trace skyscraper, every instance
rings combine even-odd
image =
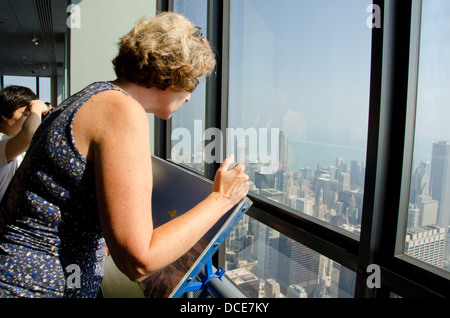
[[[420,220],[419,225],[421,226],[433,224],[436,224],[438,210],[439,204],[437,200],[433,200],[430,196],[422,195],[418,195],[416,198],[416,205],[420,210]]]
[[[421,162],[412,175],[411,181],[410,198],[410,203],[416,203],[416,200],[419,195],[423,195],[428,196],[430,192],[430,174],[431,162]]]
[[[286,193],[287,191],[287,185],[288,181],[287,177],[288,157],[288,136],[285,132],[280,132],[279,141],[279,168],[277,174],[277,189],[281,191]]]
[[[449,227],[450,219],[450,141],[442,141],[433,144],[432,154],[431,171],[430,175],[431,195],[433,199],[439,201],[437,224],[445,228]]]
[[[280,167],[279,171],[281,172],[285,172],[287,171],[288,163],[288,135],[284,132],[280,132],[279,139],[279,161]]]
[[[264,273],[269,277],[277,277],[278,269],[278,255],[279,257],[278,249],[280,233],[273,229],[265,225],[260,224],[258,233],[257,250],[258,256],[257,269],[260,273]]]
[[[444,256],[445,234],[445,228],[434,225],[428,225],[418,228],[409,228],[407,231],[405,243],[405,253],[415,258],[439,267],[443,267]]]
[[[308,295],[312,294],[317,286],[319,274],[319,264],[320,254],[293,240],[286,236],[281,234],[280,236],[278,249],[280,254],[278,260],[278,280],[282,288],[287,289],[294,284],[298,284],[305,290]]]

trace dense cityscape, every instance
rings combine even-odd
[[[328,297],[339,298],[353,297],[356,274],[350,270],[278,232],[245,215],[229,236],[226,243],[226,262],[227,276],[250,297],[271,298],[285,297],[296,298]],[[335,165],[322,166],[319,162],[314,170],[308,167],[292,171],[288,169],[288,135],[281,132],[279,147],[279,170],[275,173],[265,173],[261,163],[246,163],[246,170],[250,177],[250,191],[254,194],[263,196],[301,213],[309,215],[358,234],[360,230],[365,169],[364,163],[353,160],[348,165],[343,158],[336,158]]]
[[[235,228],[227,240],[226,258],[227,276],[250,297],[301,297],[325,297],[342,298],[353,297],[356,276],[354,272],[253,219],[245,216]],[[357,234],[360,230],[365,168],[364,163],[353,160],[348,164],[341,158],[336,159],[335,165],[324,167],[318,163],[315,170],[308,168],[301,168],[296,171],[290,171],[286,169],[288,135],[280,134],[280,170],[274,174],[261,173],[261,164],[246,163],[251,182],[251,192],[268,198],[280,204],[335,225]],[[448,227],[450,214],[448,204],[444,205],[450,177],[450,162],[450,142],[433,143],[433,161],[422,163],[413,171],[412,178],[407,230],[405,241],[405,254],[449,271],[449,242]]]
[[[226,275],[250,297],[340,298],[353,297],[356,277],[354,272],[280,233],[245,215],[226,240]],[[364,190],[365,162],[352,160],[348,163],[341,157],[336,158],[334,165],[322,166],[319,162],[314,169],[307,167],[295,170],[288,168],[288,136],[281,131],[279,141],[279,168],[277,172],[267,172],[262,163],[245,162],[246,171],[250,178],[250,192],[272,200],[277,204],[287,206],[300,215],[305,214],[332,224],[356,235],[360,234]],[[407,230],[405,238],[405,254],[443,269],[449,270],[449,234],[450,208],[446,198],[450,198],[450,158],[450,142],[438,142],[433,145],[432,162],[422,162],[412,171]],[[201,166],[197,164],[196,168],[200,170]]]

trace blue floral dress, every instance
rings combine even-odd
[[[61,104],[44,120],[34,136],[32,143],[1,204],[0,211],[0,297],[94,297],[98,294],[103,276],[103,264],[105,257],[105,243],[100,226],[96,200],[93,163],[88,162],[75,146],[72,130],[74,116],[83,104],[94,95],[107,90],[121,90],[107,82],[99,82],[90,85]]]

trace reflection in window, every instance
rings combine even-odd
[[[295,241],[255,220],[248,216],[244,216],[226,239],[226,276],[249,297],[256,298],[352,298],[354,294],[356,276],[354,272]]]
[[[450,220],[450,130],[447,122],[450,117],[450,93],[448,89],[450,82],[450,45],[448,40],[450,33],[450,22],[448,18],[450,11],[450,2],[445,0],[423,1],[422,13],[421,36],[416,116],[415,139],[408,216],[407,231],[405,241],[405,253],[415,258],[440,268],[450,270],[449,258],[450,254],[449,224]]]
[[[190,101],[186,103],[173,115],[171,123],[172,125],[172,131],[176,130],[181,132],[185,131],[189,134],[184,133],[183,136],[191,136],[190,141],[191,149],[185,149],[181,146],[181,152],[172,152],[171,160],[181,163],[202,173],[204,172],[203,151],[204,147],[203,140],[203,133],[205,129],[205,105],[206,89],[205,80],[201,79],[199,84],[196,89],[191,95]],[[206,26],[207,22],[207,1],[201,0],[174,0],[174,11],[182,14],[188,18],[195,26],[201,27],[203,36],[207,34]],[[183,141],[181,136],[172,135],[172,147],[178,143]]]
[[[362,212],[368,121],[371,50],[371,30],[367,25],[369,1],[359,0],[334,1],[296,0],[231,0],[230,36],[229,99],[229,127],[242,132],[228,138],[228,153],[233,152],[244,158],[251,181],[251,192],[292,208],[300,214],[306,214],[359,234]],[[267,158],[276,158],[276,165],[269,166]]]

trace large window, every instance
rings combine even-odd
[[[229,116],[229,127],[234,129],[234,134],[229,134],[227,151],[235,153],[246,163],[252,184],[252,193],[268,198],[279,204],[292,208],[297,214],[308,215],[359,235],[362,214],[368,122],[371,51],[371,29],[367,25],[369,1],[353,0],[338,1],[292,0],[273,1],[269,0],[231,0],[230,18]]]
[[[199,84],[196,89],[191,95],[191,100],[187,103],[174,114],[171,121],[172,129],[171,159],[195,170],[200,173],[204,174],[204,147],[203,134],[205,130],[205,104],[206,90],[205,79],[201,79]],[[197,26],[201,28],[203,36],[207,37],[207,1],[201,0],[174,0],[174,11],[184,15]],[[192,137],[188,140],[182,140],[188,136]],[[190,148],[185,145],[189,144]]]
[[[208,127],[220,129],[224,143],[219,145],[224,154],[234,153],[238,161],[245,163],[250,179],[250,197],[255,202],[247,214],[233,230],[217,255],[217,265],[225,268],[227,277],[249,297],[357,297],[389,297],[394,294],[403,297],[448,297],[450,196],[450,131],[447,127],[450,77],[449,73],[450,47],[448,43],[450,4],[445,0],[402,1],[362,0],[169,0],[170,8],[186,15],[207,34],[218,45],[218,75],[199,86],[190,103],[173,116],[171,143],[172,157],[210,178],[215,167],[207,162],[210,148],[205,147],[204,129]],[[177,148],[182,137],[191,135],[191,148]]]
[[[450,12],[450,2],[445,0],[434,0],[432,1],[423,1],[420,37],[420,50],[418,77],[415,130],[414,151],[408,213],[404,251],[407,255],[441,269],[450,270],[450,242],[449,238],[450,206],[450,129],[447,122],[450,117],[450,71],[450,46],[449,42],[450,28],[450,22],[447,17]]]
[[[13,85],[17,85],[27,87],[31,89],[42,101],[47,102],[51,102],[51,79],[48,77],[37,77],[39,78],[28,76],[3,76],[3,86],[5,87]]]
[[[38,81],[39,89],[39,99],[45,102],[51,102],[51,78],[47,77],[39,77]]]
[[[231,0],[230,7],[229,111],[227,153],[235,153],[240,162],[245,162],[250,179],[252,195],[268,198],[270,202],[290,208],[294,214],[307,215],[359,235],[362,214],[368,121],[371,51],[371,30],[367,25],[369,1],[354,0],[336,1],[285,0],[281,1],[257,0]],[[250,218],[245,218],[227,240],[226,263],[230,278],[252,297],[354,297],[355,273],[309,248]]]
[[[4,76],[3,81],[4,87],[15,85],[27,87],[37,94],[37,92],[36,77],[22,76]]]

